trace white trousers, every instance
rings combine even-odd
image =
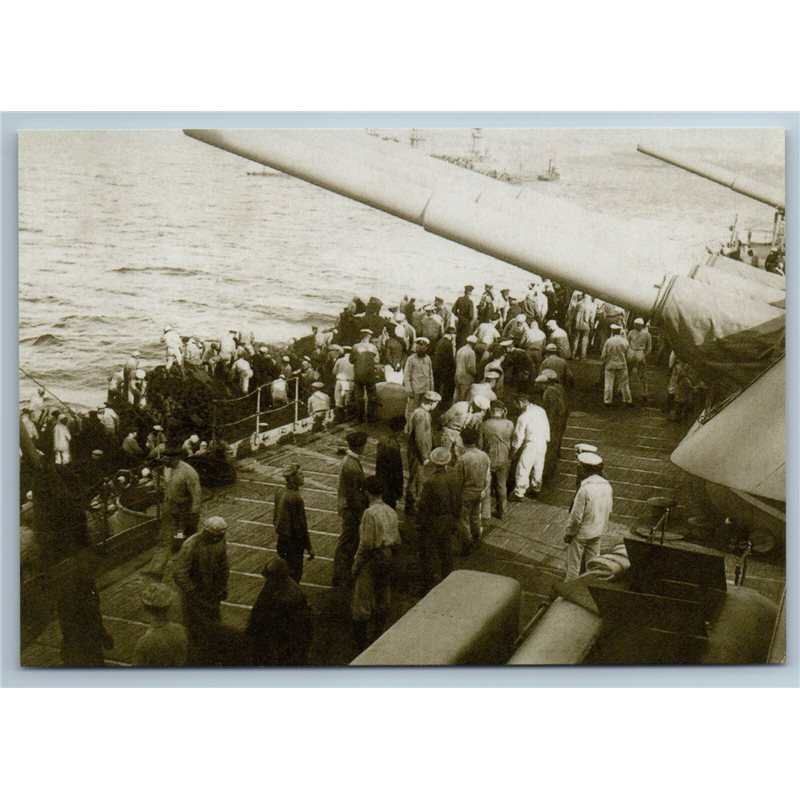
[[[530,488],[537,490],[541,488],[542,477],[546,452],[546,446],[536,442],[530,442],[523,445],[517,465],[515,476],[515,485],[514,494],[518,497],[523,497]]]
[[[177,363],[179,367],[183,367],[183,353],[178,349],[173,349],[171,348],[166,351],[166,367],[168,370],[172,367],[173,363]]]
[[[353,381],[337,380],[335,384],[334,395],[335,406],[338,408],[344,407],[349,401],[352,395],[353,389]]]
[[[624,403],[630,404],[632,400],[629,383],[629,379],[627,367],[619,368],[606,367],[605,372],[604,379],[604,401],[606,405],[610,405],[613,401],[616,390],[621,392]]]
[[[566,572],[565,581],[575,580],[581,573],[582,562],[585,555],[585,562],[588,563],[591,559],[600,556],[600,537],[589,539],[579,539],[575,536],[568,546],[566,557]]]

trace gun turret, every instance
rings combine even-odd
[[[667,151],[660,150],[638,145],[637,150],[642,153],[720,184],[736,192],[773,207],[785,214],[785,192],[773,188],[762,183],[746,177],[740,176],[728,170],[702,161],[693,159]]]
[[[720,397],[743,394],[733,399],[725,410],[728,416],[755,396],[756,407],[767,383],[759,378],[784,374],[785,314],[778,291],[757,290],[744,279],[727,288],[715,273],[704,270],[702,280],[689,276],[694,264],[666,263],[657,244],[604,217],[543,193],[496,181],[433,159],[409,148],[400,149],[357,131],[320,131],[186,130],[187,136],[310,182],[423,227],[427,231],[493,257],[658,320],[663,334],[679,358],[693,366],[706,382],[715,384]],[[771,450],[749,449],[747,463],[732,463],[725,474],[725,485],[744,492],[760,491],[774,500],[785,500],[783,446],[785,427]],[[712,482],[718,470],[707,459],[697,459],[695,474]],[[682,459],[697,455],[688,436],[679,450]],[[754,475],[774,475],[768,486],[754,486]],[[757,191],[762,201],[777,205],[777,196]],[[724,446],[736,448],[736,435],[727,435]]]

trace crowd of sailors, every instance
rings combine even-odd
[[[383,421],[374,476],[365,473],[361,459],[369,436],[362,430],[349,432],[339,475],[338,504],[341,528],[333,563],[333,585],[348,598],[356,646],[360,651],[383,630],[389,608],[393,557],[401,541],[398,505],[402,500],[405,521],[414,528],[427,589],[453,570],[454,549],[464,557],[480,547],[484,526],[492,514],[502,520],[509,502],[524,502],[555,482],[574,382],[569,362],[598,358],[605,406],[648,400],[647,365],[654,343],[645,320],[615,306],[535,277],[519,298],[486,283],[479,297],[469,284],[450,307],[440,296],[418,308],[415,297],[387,307],[375,296],[365,302],[354,296],[331,330],[312,329],[312,337],[278,348],[256,342],[252,332],[232,329],[218,341],[202,342],[164,326],[164,365],[147,372],[136,350],[109,383],[107,401],[81,419],[49,406],[42,388],[22,411],[22,423],[39,455],[58,468],[71,463],[75,428],[88,437],[91,458],[112,448],[134,464],[153,458],[163,464],[162,544],[144,572],[149,579],[142,599],[154,622],[136,650],[136,663],[153,665],[191,663],[232,663],[219,649],[234,648],[245,663],[275,664],[304,663],[311,640],[311,617],[301,585],[305,557],[314,558],[302,495],[303,465],[291,464],[273,500],[277,555],[264,565],[265,586],[251,614],[244,639],[229,636],[221,624],[220,605],[227,596],[226,520],[210,516],[201,526],[202,492],[199,476],[186,460],[210,447],[197,431],[177,440],[151,414],[147,432],[120,424],[126,412],[156,410],[149,387],[165,374],[177,380],[199,371],[238,396],[250,396],[256,387],[269,386],[267,403],[276,409],[302,394],[309,415],[320,422],[352,410],[360,421]],[[600,453],[588,443],[577,452],[578,478],[567,530],[567,580],[578,576],[586,559],[596,554],[614,503]],[[672,354],[668,410],[676,419],[701,384]],[[379,394],[394,383],[404,400],[403,412],[386,417]],[[185,634],[166,620],[174,592],[164,582],[172,576],[180,598]],[[102,661],[105,632],[99,624],[93,646],[82,649]]]

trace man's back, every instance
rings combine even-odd
[[[460,487],[455,476],[452,472],[439,471],[432,475],[424,484],[417,509],[418,519],[431,520],[444,515],[456,516],[460,513],[461,496]]]
[[[365,383],[374,382],[375,378],[375,365],[377,361],[377,348],[370,343],[359,343],[353,347],[352,355],[352,359],[354,366],[354,376],[356,381]]]
[[[359,459],[348,452],[343,459],[340,469],[338,487],[338,506],[340,513],[344,510],[362,510],[366,504],[366,498],[363,491],[364,474]]]
[[[476,447],[468,447],[459,459],[455,467],[455,473],[460,484],[463,499],[473,499],[479,496],[487,488],[488,476],[490,469],[490,458],[486,453]]]
[[[174,579],[179,588],[186,594],[196,593],[205,600],[217,602],[226,594],[229,572],[225,540],[211,542],[201,533],[190,537],[183,545],[176,560]]]
[[[474,350],[471,345],[466,344],[457,350],[456,357],[456,375],[463,378],[469,375],[474,376],[476,369],[476,355]]]
[[[514,424],[506,418],[496,417],[487,420],[483,423],[481,433],[482,450],[488,454],[492,468],[503,465],[509,462],[512,435],[514,431]]]
[[[627,366],[627,362],[628,342],[626,338],[618,334],[612,336],[605,342],[601,358],[603,362],[607,367],[618,368],[622,369]]]
[[[568,530],[580,539],[586,539],[597,538],[605,533],[613,506],[613,491],[610,483],[603,477],[599,475],[591,475],[583,480],[575,496],[568,523]]]
[[[549,422],[546,413],[543,408],[535,405],[529,405],[525,411],[518,417],[513,438],[514,447],[520,447],[526,443],[546,444],[550,438]]]

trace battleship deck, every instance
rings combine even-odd
[[[578,384],[570,399],[572,410],[563,443],[557,481],[535,500],[511,505],[502,521],[492,518],[485,527],[483,545],[470,556],[455,558],[455,567],[482,570],[515,578],[522,586],[521,630],[551,596],[564,575],[566,547],[562,539],[575,484],[574,444],[585,440],[598,445],[606,463],[605,472],[614,489],[614,512],[602,549],[610,549],[637,524],[649,524],[650,508],[645,501],[653,495],[680,495],[677,470],[668,459],[687,427],[667,420],[654,402],[634,408],[604,408],[595,384],[600,368],[595,362],[571,363]],[[282,467],[293,460],[302,463],[306,480],[303,492],[316,559],[305,563],[302,584],[315,614],[315,633],[309,661],[317,665],[347,664],[356,655],[351,638],[347,600],[331,587],[333,557],[341,527],[336,511],[337,476],[346,432],[360,426],[371,435],[362,461],[368,473],[374,466],[378,426],[342,424],[324,433],[304,435],[292,443],[278,445],[239,462],[236,484],[204,492],[202,516],[220,515],[228,521],[228,553],[231,570],[228,599],[222,605],[223,622],[242,630],[263,583],[260,570],[275,553],[276,536],[272,523],[274,490],[283,484]],[[139,599],[144,579],[139,572],[153,554],[149,551],[100,577],[98,582],[105,625],[116,641],[113,650],[106,652],[108,665],[130,665],[136,642],[146,629],[147,617]],[[399,509],[403,542],[398,561],[397,589],[394,593],[389,623],[399,618],[420,599],[424,590],[412,517],[410,522]],[[746,583],[777,602],[784,588],[785,574],[781,555],[750,560]],[[53,620],[22,649],[23,666],[59,666],[59,625]],[[651,370],[652,395],[662,395],[665,375],[659,370]],[[683,505],[673,519],[677,527],[693,512]],[[726,556],[727,579],[733,580],[736,558]],[[170,613],[179,619],[177,602]]]

